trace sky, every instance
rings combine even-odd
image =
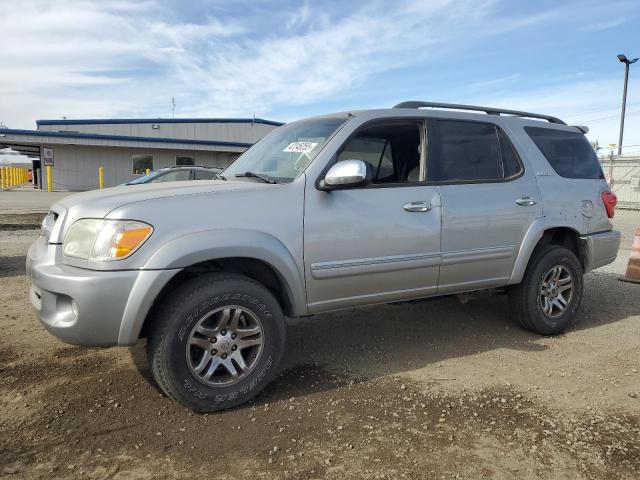
[[[188,2],[159,0],[62,1],[0,0],[0,123],[9,128],[35,129],[35,119],[172,117],[172,98],[176,98],[175,117],[259,117],[286,122],[307,116],[347,110],[388,107],[407,99],[485,105],[557,115],[568,123],[590,126],[589,138],[603,146],[617,143],[624,70],[616,55],[623,52],[630,58],[640,57],[640,0],[526,1],[513,0],[332,1],[192,0]],[[640,62],[631,66],[624,145],[626,153],[640,153]]]

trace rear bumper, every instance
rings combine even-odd
[[[602,232],[586,235],[580,237],[583,256],[583,268],[585,273],[596,268],[612,263],[616,259],[621,240],[621,233],[612,229],[611,231]]]

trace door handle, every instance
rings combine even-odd
[[[430,211],[432,207],[429,201],[415,201],[407,203],[403,206],[404,210],[408,212],[425,212]]]
[[[525,197],[517,198],[516,203],[521,206],[532,206],[536,204],[536,200],[532,197]]]

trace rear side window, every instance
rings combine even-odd
[[[518,176],[522,171],[522,166],[513,147],[502,130],[495,125],[490,123],[449,120],[436,120],[431,123],[427,174],[428,180],[436,182],[483,182],[500,181]]]
[[[213,179],[217,175],[215,171],[205,170],[194,170],[195,180],[208,180]]]
[[[594,150],[583,134],[575,132],[538,127],[525,127],[525,131],[534,142],[552,167],[559,175],[566,178],[583,179],[600,179],[604,178],[602,170]]]

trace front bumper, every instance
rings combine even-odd
[[[614,230],[580,236],[583,258],[583,269],[585,273],[596,268],[612,263],[616,259],[621,240],[621,233]]]
[[[26,263],[26,272],[32,283],[30,300],[43,326],[51,333],[66,343],[88,346],[132,345],[137,339],[143,322],[157,294],[176,271],[149,271],[135,270],[113,271],[96,271],[64,265],[62,261],[62,246],[58,244],[49,244],[46,238],[41,237],[29,247]]]

